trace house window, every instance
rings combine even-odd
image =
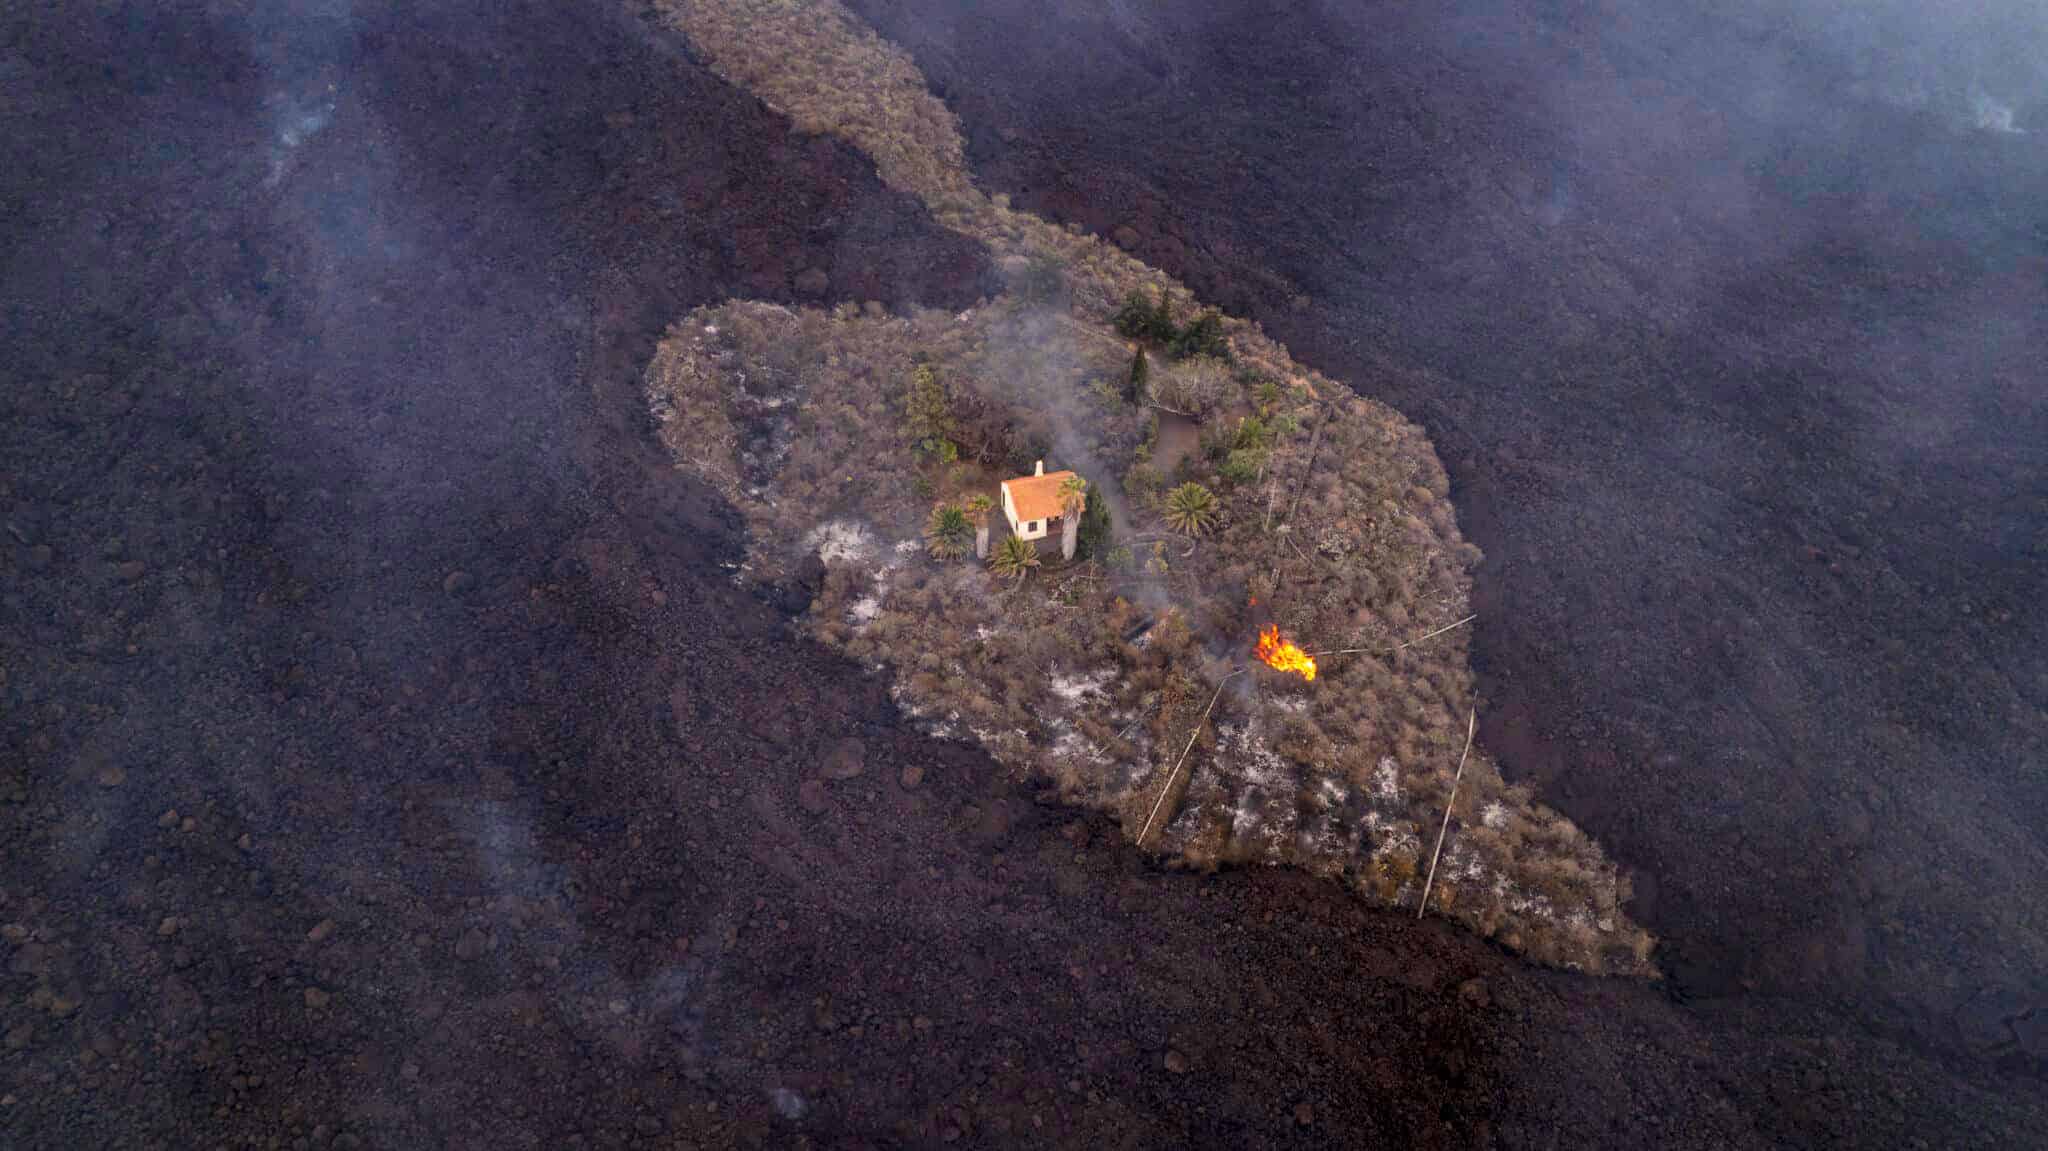
[[[1028,521],[1026,527],[1026,531],[1034,532],[1039,530],[1039,521]]]

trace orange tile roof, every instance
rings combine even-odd
[[[1049,519],[1064,514],[1059,488],[1065,480],[1076,475],[1071,469],[1003,481],[1003,488],[1008,492],[1019,521],[1031,521]]]

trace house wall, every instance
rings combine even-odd
[[[1019,520],[1008,486],[1004,485],[1001,490],[1004,513],[1013,533],[1019,537],[1028,540],[1037,540],[1045,537],[1049,531],[1052,521],[1048,520],[1029,521],[1036,524],[1035,530],[1029,527],[1027,522]]]

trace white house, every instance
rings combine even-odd
[[[1027,540],[1043,539],[1062,516],[1064,511],[1060,490],[1063,483],[1076,474],[1069,469],[1047,474],[1040,459],[1033,475],[1003,481],[1001,485],[1002,507],[1013,534]]]

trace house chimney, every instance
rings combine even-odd
[[[1044,470],[1043,459],[1036,461],[1035,467],[1034,476],[1044,476]]]

